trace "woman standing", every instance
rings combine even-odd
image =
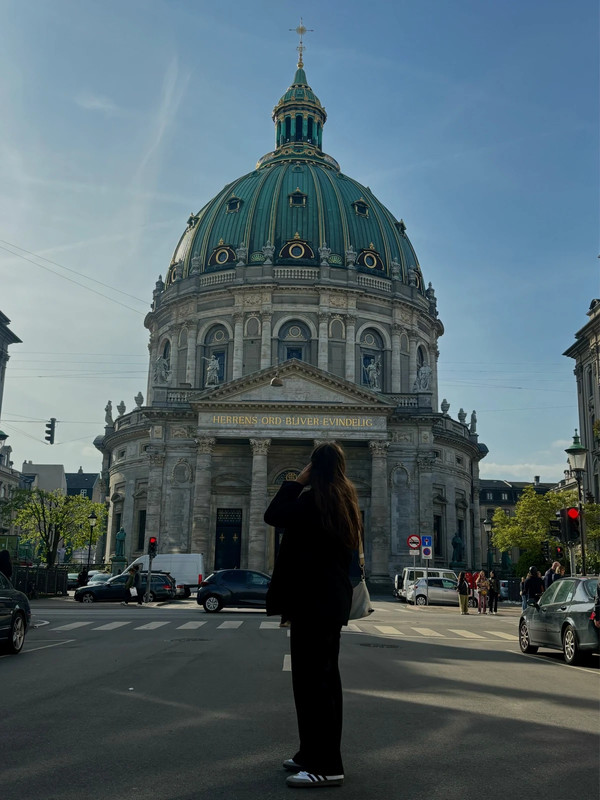
[[[489,582],[486,576],[485,570],[482,569],[479,573],[476,582],[476,586],[478,593],[478,613],[486,614],[487,601],[487,597],[489,589]]]
[[[298,753],[283,763],[284,768],[297,773],[286,780],[290,787],[341,785],[344,777],[341,753],[342,715],[342,689],[338,663],[341,627],[348,623],[352,594],[349,570],[353,551],[359,547],[362,525],[356,490],[346,476],[345,458],[342,448],[332,441],[316,446],[309,463],[294,481],[284,483],[266,511],[264,518],[268,524],[285,528],[267,597],[267,615],[280,615],[291,623],[290,632],[292,679],[300,742]],[[307,588],[307,582],[319,592]]]
[[[460,571],[458,578],[457,589],[459,600],[460,613],[463,615],[469,614],[468,613],[469,586],[465,578],[465,573]]]
[[[497,614],[497,608],[500,589],[500,584],[498,579],[496,578],[494,570],[491,569],[489,579],[489,614]]]

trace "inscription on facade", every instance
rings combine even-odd
[[[229,425],[255,427],[267,426],[272,427],[278,427],[339,428],[372,428],[379,421],[369,417],[333,416],[318,415],[312,416],[288,415],[227,415],[215,414],[210,421],[216,425]]]

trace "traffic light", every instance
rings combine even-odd
[[[50,445],[54,443],[55,432],[56,420],[55,418],[51,418],[45,427],[46,432],[45,439]]]
[[[564,508],[555,512],[556,519],[549,522],[549,531],[550,535],[560,541],[564,539]]]
[[[561,560],[564,556],[564,549],[562,545],[558,545],[557,547],[556,545],[556,558],[557,560]]]
[[[545,561],[549,562],[551,558],[550,551],[550,546],[549,541],[545,540],[546,541],[542,541],[541,546],[542,550],[542,554]]]
[[[150,537],[148,541],[148,555],[153,559],[157,554],[157,550],[158,542],[156,537]]]
[[[579,541],[581,533],[580,530],[580,515],[578,507],[571,507],[566,509],[565,520],[566,518],[566,542],[575,542]]]

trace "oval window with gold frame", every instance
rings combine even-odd
[[[292,258],[298,259],[302,258],[305,254],[305,247],[300,244],[293,244],[290,248],[289,252]]]

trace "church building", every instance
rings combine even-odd
[[[208,570],[239,567],[271,572],[282,532],[264,523],[263,513],[281,483],[298,475],[318,442],[334,439],[345,448],[349,476],[356,486],[364,519],[366,567],[371,585],[390,591],[393,574],[414,561],[407,540],[413,534],[432,537],[431,567],[461,563],[482,567],[478,463],[488,449],[478,442],[475,412],[450,418],[448,402],[438,400],[438,338],[444,333],[432,284],[426,283],[405,226],[364,186],[342,172],[336,160],[322,149],[327,112],[307,82],[301,48],[294,81],[274,107],[275,146],[249,173],[233,181],[189,218],[163,278],[158,279],[145,323],[150,333],[147,395],[137,394],[135,410],[113,417],[112,404],[107,405],[105,433],[94,441],[103,456],[103,478],[109,506],[106,559],[114,552],[115,532],[124,527],[128,559],[144,553],[149,535],[158,536],[159,552],[202,552]]]

